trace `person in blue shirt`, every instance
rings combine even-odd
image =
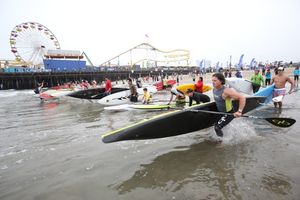
[[[297,66],[294,70],[293,72],[294,76],[294,83],[297,88],[298,88],[299,74],[300,76],[299,66]]]
[[[266,73],[265,74],[265,86],[267,86],[271,84],[272,75],[270,69],[267,69]]]
[[[242,75],[240,70],[237,70],[235,76],[238,78],[242,78]]]

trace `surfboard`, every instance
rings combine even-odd
[[[214,114],[207,113],[201,112],[191,112],[194,110],[204,110],[217,111],[217,108],[215,102],[209,102],[205,103],[192,106],[184,110],[177,110],[164,113],[151,118],[143,120],[134,124],[112,131],[102,136],[102,140],[104,143],[108,143],[126,140],[135,140],[148,139],[161,138],[185,134],[207,128],[212,126],[218,119],[218,115]],[[245,113],[250,111],[256,108],[261,105],[264,101],[266,97],[251,96],[246,98],[246,105],[243,112]],[[238,108],[238,102],[233,100],[233,106],[236,111]]]
[[[195,88],[195,84],[184,84],[177,86],[176,89],[179,90],[184,93],[187,93],[187,90],[190,89],[195,90],[196,86]],[[212,87],[208,85],[203,85],[203,92],[207,92],[212,89]]]
[[[109,106],[124,104],[126,104],[130,103],[130,99],[129,98],[130,94],[131,94],[129,89],[127,89],[127,90],[119,92],[114,93],[106,96],[98,100],[97,102],[102,105]]]
[[[254,96],[263,96],[267,98],[265,100],[264,103],[268,103],[272,101],[273,95],[273,93],[275,85],[273,83],[273,85],[265,87],[266,88],[261,88],[259,91],[254,94]]]
[[[253,90],[252,83],[249,81],[243,78],[240,78],[233,77],[229,78],[226,78],[226,82],[229,86],[230,87],[235,89],[236,91],[241,92],[245,94],[251,95],[253,94]]]
[[[115,105],[126,104],[130,103],[130,101],[129,97],[131,93],[129,89],[123,91],[114,93],[104,97],[98,100],[97,102],[102,105],[109,106]],[[153,94],[157,92],[157,90],[155,86],[148,86],[146,87],[151,94]],[[139,95],[143,95],[143,88],[137,88],[137,92]]]
[[[39,93],[39,98],[44,100],[48,100],[61,97],[64,96],[65,96],[75,91],[71,90],[72,89],[60,89],[56,90],[52,89],[50,89],[46,91],[41,93],[40,95]]]
[[[131,104],[120,104],[122,105],[108,106],[104,107],[104,110],[109,111],[118,112],[123,111],[127,111],[132,109],[128,106]]]
[[[172,80],[165,80],[162,82],[163,81],[158,81],[152,84],[157,88],[158,91],[163,90],[166,85],[172,85],[176,84],[176,80],[170,79]]]

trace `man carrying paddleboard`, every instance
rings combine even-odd
[[[112,87],[111,82],[106,76],[105,78],[105,96],[111,94]]]
[[[199,79],[195,85],[195,92],[203,93],[203,77],[199,77]]]
[[[217,123],[215,123],[214,127],[216,134],[220,137],[224,136],[223,135],[223,131],[221,129],[228,124],[236,117],[241,117],[246,102],[245,98],[242,94],[235,91],[234,89],[230,88],[224,86],[226,81],[224,75],[220,73],[214,73],[212,77],[213,90],[213,94],[216,105],[219,112],[233,113],[233,115],[220,115],[220,117]],[[236,111],[233,110],[232,101],[232,99],[238,100],[239,104],[238,110]]]
[[[263,85],[264,81],[263,76],[259,73],[260,71],[259,69],[255,69],[255,73],[251,76],[251,80],[253,89],[253,93],[255,93],[260,89],[261,85],[262,83]]]
[[[133,102],[137,102],[138,100],[138,95],[137,90],[135,84],[134,86],[131,78],[129,78],[128,81],[129,88],[130,90],[130,101]]]
[[[177,87],[172,87],[172,85],[167,85],[167,88],[166,88],[169,92],[170,90],[171,95],[170,99],[167,105],[171,105],[170,104],[172,101],[174,96],[175,96],[176,104],[176,106],[181,107],[183,107],[185,104],[185,96],[183,92],[177,89],[175,88]]]
[[[289,82],[291,85],[290,89],[288,93],[291,94],[293,90],[294,86],[294,83],[292,79],[286,75],[284,74],[284,70],[283,66],[279,66],[277,70],[278,73],[272,78],[271,83],[271,84],[275,83],[275,87],[273,93],[273,99],[276,97],[282,96],[283,98],[286,93],[285,86],[286,82]],[[274,106],[277,107],[277,103],[280,109],[282,106],[282,98],[277,102],[274,101]]]

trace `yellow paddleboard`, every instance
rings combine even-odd
[[[188,89],[196,90],[195,89],[195,84],[184,84],[177,86],[176,89],[182,91],[180,92],[186,93]],[[212,87],[208,85],[203,85],[203,92],[207,92],[212,89]]]

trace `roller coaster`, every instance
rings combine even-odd
[[[189,66],[190,60],[190,51],[183,49],[177,49],[169,51],[165,51],[158,49],[152,45],[148,43],[142,43],[112,58],[99,65],[109,67],[118,66],[123,66],[125,65],[131,67],[138,65],[143,68],[155,67],[166,66]]]

